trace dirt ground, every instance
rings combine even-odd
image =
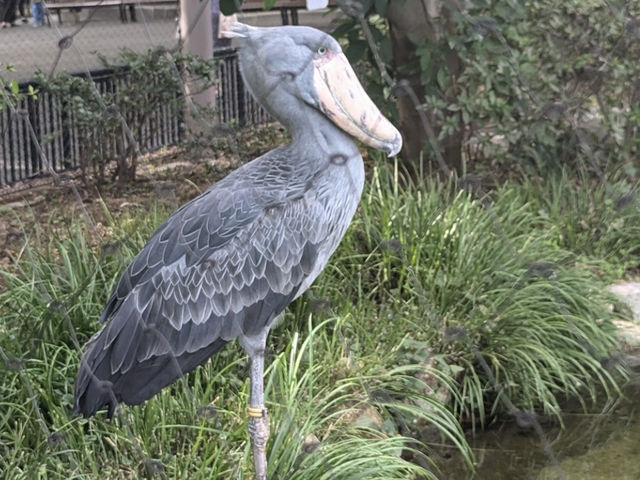
[[[63,230],[71,223],[86,215],[97,225],[105,223],[107,214],[116,217],[135,209],[146,210],[158,204],[166,207],[168,211],[174,210],[244,163],[285,142],[287,137],[283,129],[275,124],[269,126],[247,128],[219,140],[207,148],[174,147],[166,148],[145,157],[140,161],[136,181],[123,187],[111,183],[99,187],[90,181],[84,184],[77,170],[61,174],[58,185],[51,178],[36,179],[0,189],[0,269],[11,270],[15,257],[23,246],[25,238],[37,231]]]

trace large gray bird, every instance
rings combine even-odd
[[[292,142],[269,152],[239,168],[175,212],[157,230],[121,276],[99,320],[106,324],[88,343],[75,384],[75,412],[88,417],[106,405],[111,416],[119,402],[138,405],[209,358],[231,340],[238,339],[250,358],[249,430],[257,479],[266,479],[266,448],[268,425],[263,392],[263,369],[266,336],[276,317],[314,282],[341,240],[357,208],[364,182],[364,164],[352,137],[394,156],[402,147],[401,135],[370,101],[336,41],[323,32],[307,27],[256,28],[234,22],[224,33],[239,39],[239,64],[246,84],[258,101],[291,132]]]

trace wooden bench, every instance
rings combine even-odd
[[[262,0],[244,0],[240,9],[241,12],[257,12],[279,10],[281,14],[282,21],[282,25],[298,25],[298,10],[302,10],[306,9],[306,4],[305,0],[277,0],[273,7],[269,10],[264,10]],[[328,7],[336,7],[337,5],[336,0],[329,0]]]
[[[124,23],[128,22],[126,10],[128,6],[130,21],[136,22],[135,6],[142,6],[167,5],[175,4],[178,9],[178,0],[93,0],[91,1],[76,1],[46,2],[46,14],[53,13],[57,14],[59,23],[62,24],[62,11],[66,9],[70,11],[78,10],[85,8],[119,7],[120,20]],[[298,10],[306,9],[306,2],[303,0],[277,0],[271,10],[280,10],[283,25],[298,25]],[[257,12],[264,11],[262,0],[245,0],[241,7],[241,11],[246,12]],[[337,5],[335,0],[329,0],[328,7],[336,7]]]
[[[130,14],[130,18],[132,22],[136,22],[135,7],[138,6],[169,5],[174,4],[178,6],[178,0],[94,0],[90,1],[74,1],[46,2],[46,14],[53,13],[57,14],[59,23],[62,24],[62,11],[66,9],[70,11],[78,11],[84,8],[89,8],[118,7],[121,21],[125,23],[128,21],[126,12],[128,7]]]
[[[177,11],[179,8],[179,0],[121,0],[122,7],[121,13],[121,17],[124,12],[125,20],[126,22],[126,13],[125,8],[129,7],[130,20],[133,22],[137,22],[136,16],[136,12],[135,7],[138,6],[142,7],[146,6],[165,5],[175,5]]]

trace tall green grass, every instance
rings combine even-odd
[[[640,194],[637,185],[629,183],[627,179],[617,179],[614,174],[611,180],[597,181],[582,176],[574,177],[564,171],[561,175],[543,180],[530,179],[518,190],[519,202],[527,205],[532,213],[545,219],[556,231],[559,245],[584,259],[597,259],[605,262],[605,273],[614,277],[623,275],[627,271],[640,269]]]
[[[614,301],[604,290],[610,276],[603,278],[596,273],[613,266],[620,272],[637,242],[634,237],[640,216],[629,212],[629,220],[599,240],[603,244],[583,251],[579,243],[568,241],[557,222],[537,206],[554,200],[546,189],[535,189],[533,184],[507,185],[481,195],[461,189],[455,182],[414,185],[401,179],[398,169],[376,168],[363,198],[361,214],[342,247],[340,258],[333,263],[333,276],[324,276],[321,282],[328,293],[336,286],[331,277],[339,277],[342,296],[371,300],[391,307],[396,320],[402,318],[415,345],[422,345],[423,361],[432,359],[458,373],[458,393],[450,398],[458,419],[484,424],[490,416],[522,410],[548,414],[560,419],[561,403],[568,398],[584,399],[585,404],[600,392],[612,397],[618,393],[617,377],[624,369],[610,359],[617,346],[608,305]],[[565,177],[554,180],[557,190],[577,201],[585,190]],[[610,211],[607,205],[592,204],[605,224]],[[396,187],[402,183],[409,184],[404,190]],[[353,287],[345,292],[350,279]],[[620,255],[612,255],[614,247]]]
[[[580,222],[563,206],[565,197],[590,204],[595,217],[609,218],[606,203],[583,200],[584,190],[567,178],[554,180],[550,191],[537,184],[507,185],[481,196],[449,184],[410,185],[400,190],[398,169],[374,167],[354,223],[335,256],[310,292],[290,307],[283,323],[271,333],[265,382],[272,432],[268,448],[271,478],[342,479],[447,478],[431,468],[427,447],[417,439],[426,427],[472,459],[459,423],[486,424],[489,417],[523,410],[560,416],[562,402],[569,397],[588,401],[599,393],[616,396],[620,367],[612,361],[615,341],[604,280],[593,266],[608,265],[608,271],[621,272],[633,264],[637,214],[629,210],[624,221],[583,250],[587,237],[568,237],[561,225]],[[42,228],[29,235],[11,271],[0,272],[6,289],[0,295],[0,343],[4,361],[0,362],[0,469],[7,478],[134,478],[144,475],[172,478],[251,478],[252,467],[246,430],[247,360],[238,345],[230,345],[202,367],[140,407],[123,407],[119,417],[109,423],[101,413],[89,421],[71,417],[73,381],[79,363],[79,348],[99,327],[96,320],[119,274],[167,212],[154,210],[112,219],[97,232],[80,220],[66,230]]]
[[[79,348],[98,327],[96,319],[118,275],[162,216],[142,215],[114,220],[99,236],[83,222],[76,223],[67,230],[36,234],[25,243],[12,272],[2,272],[7,289],[1,294],[2,328],[0,343],[5,360],[0,385],[0,471],[8,478],[134,478],[144,475],[172,478],[252,478],[245,409],[248,397],[247,358],[237,345],[230,345],[203,367],[138,408],[124,407],[115,421],[107,421],[102,413],[89,421],[71,417],[73,382],[79,362]],[[265,379],[272,434],[269,445],[271,478],[323,479],[328,478],[436,478],[426,457],[427,447],[411,437],[411,430],[399,427],[417,421],[432,425],[470,460],[470,454],[458,421],[444,405],[428,395],[429,387],[415,375],[429,370],[426,366],[392,364],[395,338],[385,342],[380,352],[377,332],[362,328],[362,319],[371,305],[355,306],[350,313],[309,315],[294,320],[292,312],[284,326],[272,334],[270,362]],[[453,378],[434,370],[433,377],[453,388]],[[358,330],[360,348],[353,349],[352,332]]]

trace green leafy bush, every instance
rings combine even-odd
[[[431,123],[442,151],[454,140],[463,155],[464,168],[458,171],[459,175],[479,169],[501,174],[557,171],[568,164],[598,174],[612,164],[624,164],[628,175],[638,174],[637,164],[632,161],[639,153],[640,123],[639,42],[640,20],[637,2],[596,0],[559,2],[551,0],[525,2],[515,1],[427,2],[428,8],[440,12],[424,23],[423,36],[407,33],[413,44],[409,49],[390,41],[386,19],[391,19],[390,10],[402,8],[402,0],[363,1],[353,2],[364,15],[373,40],[363,31],[358,16],[346,17],[333,32],[347,43],[346,52],[352,62],[363,60],[362,68],[370,91],[377,92],[377,99],[382,101],[389,86],[382,79],[375,60],[380,59],[393,79],[418,77],[418,83],[413,85],[420,106]],[[420,140],[412,132],[407,142],[421,141],[426,147],[428,136],[423,130]],[[430,145],[427,158],[436,159]],[[398,89],[398,95],[407,95]]]
[[[170,109],[180,119],[186,102],[183,86],[187,76],[191,82],[198,82],[199,88],[206,89],[214,83],[215,64],[213,60],[204,60],[192,54],[170,53],[163,49],[156,49],[140,54],[124,49],[114,61],[100,56],[103,66],[113,74],[111,87],[100,91],[90,78],[63,73],[50,77],[40,72],[35,76],[41,90],[52,93],[63,106],[64,115],[59,130],[54,136],[62,135],[64,130],[75,130],[79,145],[79,162],[84,182],[89,181],[89,175],[99,185],[104,183],[109,160],[115,158],[115,167],[112,171],[112,177],[122,183],[134,180],[139,156],[144,152],[150,137],[157,129],[155,113],[161,105]]]
[[[18,81],[14,79],[9,80],[4,78],[5,77],[0,73],[0,112],[8,108],[17,108],[20,100],[27,96],[37,98],[37,91],[33,86],[29,86],[26,92],[21,92]],[[12,72],[15,70],[13,66],[8,64],[4,64],[0,61],[0,71]]]

